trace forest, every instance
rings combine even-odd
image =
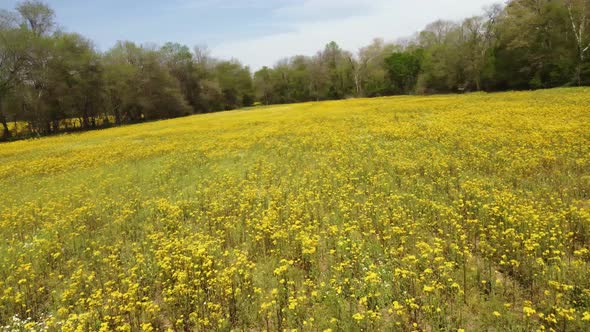
[[[2,140],[41,136],[70,131],[90,129],[261,105],[409,94],[428,94],[539,89],[590,84],[590,0],[514,0],[482,9],[482,14],[459,21],[437,20],[412,36],[392,42],[376,39],[370,44],[354,52],[342,49],[336,42],[331,42],[312,56],[296,55],[266,66],[254,72],[236,59],[227,60],[214,58],[205,46],[192,47],[171,42],[161,45],[140,45],[131,41],[120,41],[106,51],[98,50],[92,41],[77,33],[66,32],[59,28],[54,11],[45,3],[35,0],[27,0],[19,3],[16,8],[0,10],[0,134]]]

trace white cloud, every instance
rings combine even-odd
[[[340,0],[306,0],[297,6],[285,6],[275,12],[280,17],[288,18],[297,17],[296,23],[291,23],[290,32],[284,33],[272,33],[267,36],[233,42],[223,43],[212,48],[214,55],[226,58],[235,57],[256,70],[265,65],[272,65],[281,58],[298,54],[313,55],[327,43],[334,40],[343,48],[353,51],[370,43],[373,38],[380,37],[386,40],[393,40],[411,35],[425,27],[429,23],[438,19],[450,19],[455,20],[482,13],[482,7],[498,1],[482,0],[416,0],[412,1],[402,0],[378,0],[370,1]],[[355,8],[366,8],[366,11],[357,10],[358,15],[322,20],[308,20],[309,17],[320,18],[318,12],[329,18],[331,10],[340,10],[341,6],[354,13]]]
[[[345,16],[343,17],[357,16],[361,13],[367,13],[374,9],[375,5],[379,3],[382,0],[366,2],[355,0],[304,0],[303,2],[281,7],[275,10],[274,14],[280,18],[293,18],[303,20],[324,18],[332,16]]]
[[[181,8],[185,9],[206,8],[213,7],[223,9],[236,9],[249,7],[254,8],[263,8],[268,6],[268,2],[265,0],[242,0],[238,1],[230,0],[180,0],[180,2],[170,7],[171,9],[175,9]]]

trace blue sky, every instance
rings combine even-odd
[[[482,0],[255,0],[89,0],[44,0],[56,11],[58,23],[64,30],[79,33],[93,40],[99,50],[107,50],[118,40],[129,40],[141,43],[153,43],[162,44],[167,41],[179,42],[190,46],[207,45],[213,55],[222,58],[235,58],[256,69],[264,65],[271,65],[281,58],[297,54],[312,55],[332,39],[351,52],[369,43],[376,37],[392,40],[408,36],[424,27],[428,23],[439,18],[457,19],[481,13],[483,7],[498,1]],[[0,0],[0,9],[13,9],[19,0]]]

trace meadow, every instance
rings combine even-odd
[[[0,329],[8,331],[504,331],[590,331],[590,87],[539,91],[416,97],[408,96],[282,105],[195,116],[94,131],[0,144]]]

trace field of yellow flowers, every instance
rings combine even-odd
[[[15,331],[407,331],[590,331],[590,88],[454,96],[397,97],[284,105],[196,116],[84,133],[0,144],[0,330]]]

